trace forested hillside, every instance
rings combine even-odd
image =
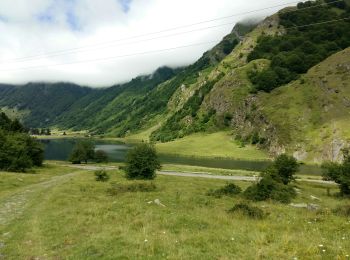
[[[68,110],[72,104],[84,96],[95,91],[92,89],[78,86],[74,84],[64,83],[51,84],[43,83],[31,83],[21,86],[0,85],[0,107],[6,107],[22,111],[25,116],[22,118],[25,125],[29,127],[44,127],[53,123],[57,119],[55,118]]]

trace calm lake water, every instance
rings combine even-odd
[[[267,161],[251,161],[231,159],[215,158],[206,158],[184,157],[172,155],[160,154],[159,156],[162,163],[180,164],[213,168],[250,170],[260,171],[268,166],[271,163]],[[70,154],[77,140],[73,139],[52,139],[48,140],[40,140],[45,146],[45,160],[52,160],[67,161]],[[111,141],[93,140],[96,150],[104,150],[108,155],[111,162],[123,162],[127,152],[132,146],[130,145]],[[318,166],[302,165],[300,171],[303,174],[311,174],[309,175],[321,174],[321,170]]]

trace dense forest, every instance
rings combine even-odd
[[[297,4],[298,12],[291,12],[287,10],[279,12],[280,21],[280,25],[285,28],[286,33],[280,36],[268,36],[264,35],[259,38],[257,47],[252,51],[248,57],[249,61],[263,58],[271,61],[271,66],[267,69],[251,73],[250,77],[257,90],[270,91],[277,87],[284,85],[298,78],[300,74],[306,73],[312,67],[331,55],[350,46],[350,5],[343,1],[327,0],[328,5],[321,5],[323,1],[309,1]]]

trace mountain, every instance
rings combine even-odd
[[[136,136],[160,142],[168,142],[198,132],[230,131],[234,139],[242,145],[253,144],[259,149],[263,149],[274,155],[286,151],[301,160],[317,162],[328,159],[337,160],[341,159],[340,150],[350,144],[350,134],[348,130],[350,125],[349,108],[350,92],[349,80],[350,56],[350,1],[343,2],[327,0],[327,4],[320,5],[321,1],[300,3],[296,7],[286,8],[255,25],[249,23],[237,24],[230,34],[192,65],[179,69],[161,68],[151,75],[138,77],[127,83],[97,90],[74,86],[66,93],[77,100],[68,99],[63,101],[53,98],[56,94],[49,95],[45,99],[44,89],[25,90],[26,87],[0,86],[0,107],[16,109],[22,113],[24,122],[37,125],[56,126],[63,129],[88,130],[92,133],[119,137]],[[35,92],[39,97],[31,97],[30,92]]]
[[[121,136],[131,129],[138,129],[144,122],[141,120],[148,121],[147,116],[150,117],[157,113],[166,103],[166,97],[167,93],[162,93],[158,86],[180,72],[182,70],[174,70],[167,67],[164,67],[159,69],[151,75],[147,76],[141,76],[134,79],[128,83],[101,90],[98,90],[76,102],[67,113],[63,113],[55,122],[63,128],[71,128],[75,130],[88,129],[92,132],[99,134],[109,132]],[[154,93],[159,93],[160,98],[154,98]]]
[[[340,150],[349,144],[350,140],[347,131],[350,108],[345,105],[348,99],[349,79],[348,63],[350,54],[347,48],[350,44],[350,21],[341,17],[350,17],[349,5],[311,7],[320,3],[307,2],[298,5],[298,12],[289,12],[296,9],[288,8],[264,20],[251,32],[243,40],[208,76],[203,82],[198,82],[190,99],[179,108],[171,108],[169,119],[151,135],[151,139],[161,141],[170,141],[200,131],[217,131],[221,129],[231,130],[234,138],[243,144],[253,144],[274,154],[285,152],[291,153],[301,160],[317,162],[324,160],[340,160]],[[333,95],[320,91],[327,82],[337,90],[341,94]],[[304,25],[313,23],[320,24],[306,27]],[[337,23],[324,23],[338,19]],[[321,83],[315,79],[322,79]]]
[[[84,88],[74,85],[69,86],[63,83],[50,84],[33,83],[21,86],[0,85],[0,107],[14,109],[20,111],[25,124],[32,127],[57,126],[61,128],[77,130],[87,129],[96,134],[109,133],[118,136],[124,136],[130,132],[147,127],[155,117],[162,114],[166,110],[168,101],[176,90],[185,82],[196,81],[199,72],[203,70],[210,70],[229,54],[238,43],[236,33],[230,33],[220,43],[211,50],[207,52],[195,63],[185,68],[173,69],[166,67],[160,68],[151,75],[141,76],[134,79],[127,83],[118,85],[103,89],[94,89]],[[253,27],[249,24],[248,28]]]
[[[84,96],[94,92],[94,90],[89,88],[79,86],[74,84],[66,83],[58,83],[54,84],[42,83],[29,83],[22,86],[0,85],[0,107],[10,108],[22,112],[24,124],[29,127],[43,127],[49,125],[55,121],[56,117],[68,110],[71,106],[71,105]]]

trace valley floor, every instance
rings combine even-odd
[[[350,253],[350,218],[335,215],[331,209],[349,204],[349,200],[340,200],[332,196],[327,196],[327,187],[332,195],[337,192],[337,187],[333,185],[301,182],[296,183],[301,192],[293,203],[318,203],[322,209],[313,211],[270,202],[253,203],[268,214],[263,220],[254,220],[239,214],[231,214],[226,211],[243,199],[237,197],[227,197],[217,198],[206,196],[208,190],[223,186],[228,181],[212,179],[170,176],[159,176],[153,182],[157,190],[150,192],[123,192],[113,195],[107,192],[111,185],[123,186],[135,183],[124,179],[121,172],[116,169],[108,170],[111,177],[109,183],[95,182],[93,171],[50,164],[34,174],[0,173],[0,259],[164,259],[233,259],[346,259]],[[235,181],[244,189],[251,183],[242,181]],[[320,201],[311,200],[311,195],[318,197]],[[157,198],[164,206],[156,204]]]
[[[160,143],[156,145],[157,149],[160,153],[169,154],[175,154],[183,156],[206,157],[229,158],[239,159],[246,160],[267,160],[270,158],[266,152],[257,149],[255,146],[249,145],[242,147],[238,144],[228,132],[217,132],[208,134],[206,133],[200,133],[191,135],[171,142],[165,143]]]

